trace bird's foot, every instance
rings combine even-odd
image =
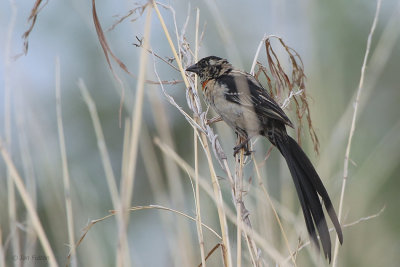
[[[253,153],[254,151],[249,150],[248,141],[251,139],[249,138],[245,140],[245,141],[234,147],[234,151],[233,156],[235,157],[238,152],[242,149],[246,150],[245,151],[244,155],[247,156],[251,155],[252,151]]]

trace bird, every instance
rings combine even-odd
[[[251,138],[260,135],[266,137],[280,152],[285,159],[292,177],[305,220],[306,228],[312,242],[319,252],[320,247],[317,235],[319,235],[325,257],[330,263],[331,259],[331,242],[329,231],[321,202],[320,197],[336,231],[339,241],[343,245],[343,233],[331,200],[319,176],[310,160],[300,146],[286,131],[286,127],[293,127],[292,123],[283,110],[254,76],[236,68],[225,59],[215,56],[209,56],[188,67],[186,71],[198,75],[205,101],[215,110],[221,120],[225,121],[244,141],[238,145],[234,147],[234,156],[243,147],[249,153],[247,145]]]

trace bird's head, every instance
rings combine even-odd
[[[186,71],[195,73],[199,76],[201,81],[205,81],[218,78],[220,76],[229,72],[233,69],[232,65],[226,60],[215,56],[210,56],[202,59],[195,64],[187,68]]]

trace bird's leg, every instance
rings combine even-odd
[[[245,150],[245,154],[243,154],[247,156],[252,154],[250,153],[253,152],[249,150],[249,147],[248,142],[250,141],[251,137],[247,137],[247,135],[244,140],[236,146],[234,148],[234,152],[233,156],[235,157],[238,152],[243,148]],[[240,140],[240,141],[244,139],[242,138],[238,139]]]
[[[207,120],[206,123],[207,125],[211,125],[212,124],[223,120],[221,116],[218,116]]]

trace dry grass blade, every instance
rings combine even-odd
[[[344,164],[344,169],[342,185],[339,207],[338,218],[340,223],[342,213],[343,205],[344,194],[347,180],[348,176],[348,172],[350,153],[352,141],[355,129],[355,125],[357,117],[358,104],[360,100],[360,98],[364,85],[365,71],[370,50],[372,38],[378,21],[381,3],[381,0],[377,0],[377,4],[376,11],[374,18],[367,41],[367,45],[362,66],[359,84],[356,97],[354,103],[354,111],[351,124],[348,141],[346,149]],[[336,237],[335,244],[332,266],[336,266],[337,262],[337,258],[339,246],[339,242],[338,237]]]
[[[136,168],[136,164],[138,144],[140,132],[140,127],[142,120],[142,112],[144,92],[144,83],[146,72],[147,60],[147,56],[145,55],[145,51],[142,51],[140,58],[140,68],[139,77],[137,81],[136,90],[135,103],[134,108],[132,112],[132,132],[130,137],[129,148],[129,154],[127,159],[129,163],[127,167],[127,171],[126,175],[121,182],[122,187],[121,190],[121,196],[123,204],[125,208],[129,206],[131,199],[131,195],[133,191],[133,179],[135,172]],[[147,14],[146,22],[145,27],[145,35],[147,39],[150,35],[151,15],[151,10],[149,10]],[[148,45],[148,41],[146,38],[144,46],[147,47]]]
[[[95,0],[92,0],[92,11],[93,19],[97,35],[101,45],[108,64],[108,65],[110,69],[113,73],[115,76],[110,60],[109,55],[112,55],[111,56],[124,71],[132,75],[129,71],[124,63],[117,57],[114,54],[110,48],[104,34],[104,32],[102,28],[98,18],[95,4]]]
[[[135,176],[137,164],[138,150],[138,145],[142,120],[143,103],[144,93],[144,88],[147,65],[147,57],[146,53],[143,49],[140,54],[139,71],[139,75],[137,80],[136,89],[135,102],[131,117],[132,119],[132,131],[129,140],[129,150],[126,158],[122,159],[127,162],[126,164],[126,170],[121,180],[121,186],[120,190],[121,194],[121,207],[123,211],[131,205],[132,196],[134,187]],[[150,38],[151,18],[152,11],[150,8],[147,10],[144,33],[145,35],[144,47],[148,48],[148,42]],[[120,227],[119,240],[120,244],[125,244],[126,234],[126,230],[129,220],[128,214],[123,213],[123,219],[121,222]],[[124,253],[123,257],[126,265],[130,262],[128,250],[127,246],[124,250],[118,252]]]
[[[102,163],[106,177],[108,186],[114,209],[118,208],[120,204],[119,196],[114,173],[112,167],[111,162],[105,141],[105,140],[97,110],[96,105],[91,96],[83,80],[79,79],[78,85],[81,91],[81,93],[87,106],[93,123],[93,127],[95,131],[97,142],[98,148],[100,152]]]
[[[112,202],[114,209],[118,209],[121,207],[121,203],[117,187],[115,176],[113,171],[109,154],[106,144],[96,106],[83,80],[79,79],[78,85],[81,91],[83,97],[87,106],[93,123],[93,127],[95,131],[97,141],[98,149],[99,149],[103,167]],[[124,238],[121,241],[122,245],[118,249],[118,255],[121,255],[122,251],[128,251],[128,242],[125,236],[121,236]],[[121,213],[117,217],[118,223],[118,227],[124,231],[121,232],[125,232],[125,227]],[[130,125],[129,121],[125,123],[125,130],[127,131]],[[124,140],[128,140],[125,137]],[[125,148],[129,146],[124,146]]]
[[[95,0],[92,0],[92,14],[95,27],[97,35],[101,45],[109,67],[111,71],[113,76],[121,87],[121,96],[119,112],[119,118],[120,126],[121,128],[122,112],[122,108],[125,95],[125,88],[122,81],[119,77],[115,72],[112,66],[110,61],[109,54],[109,52],[114,59],[114,60],[118,62],[120,67],[129,73],[129,72],[123,63],[116,57],[115,57],[110,48],[105,37],[100,23],[98,19],[95,3]]]
[[[34,228],[37,233],[39,239],[44,251],[48,257],[49,261],[49,266],[58,266],[55,256],[46,235],[43,227],[41,223],[38,215],[33,204],[33,202],[27,190],[26,189],[22,179],[17,170],[7,150],[4,148],[2,140],[0,140],[0,151],[4,160],[6,165],[10,172],[10,176],[11,176],[16,186],[29,215],[31,217]]]

